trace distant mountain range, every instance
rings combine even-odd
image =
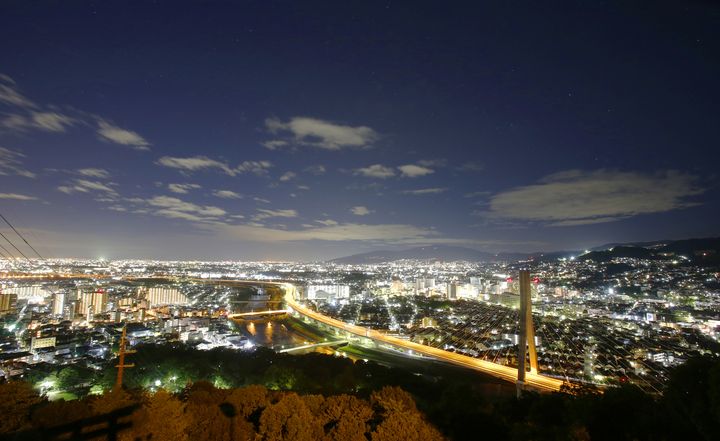
[[[697,263],[714,264],[720,264],[720,238],[701,238],[694,239],[628,243],[613,243],[593,248],[588,254],[578,250],[568,251],[526,253],[490,253],[464,247],[443,245],[425,246],[402,250],[382,250],[352,255],[331,260],[330,262],[341,264],[373,264],[404,260],[455,261],[485,262],[496,261],[514,261],[531,259],[536,260],[554,260],[565,257],[578,256],[579,259],[601,261],[608,261],[616,257],[628,257],[652,259],[662,259],[671,257],[675,255],[684,255]]]
[[[333,263],[350,264],[367,264],[388,262],[407,259],[426,260],[461,261],[488,261],[494,258],[493,254],[463,247],[438,245],[436,246],[427,246],[395,251],[387,250],[381,250],[347,256],[332,260]]]

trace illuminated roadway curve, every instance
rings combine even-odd
[[[518,370],[514,368],[435,348],[384,334],[380,332],[362,327],[348,324],[311,310],[296,302],[294,297],[296,289],[292,283],[259,280],[205,279],[194,278],[193,281],[200,283],[233,284],[264,284],[277,286],[285,289],[285,301],[289,308],[304,316],[333,327],[344,330],[358,336],[369,338],[375,341],[406,349],[457,365],[476,370],[510,382],[516,382]],[[558,391],[565,382],[533,372],[526,372],[525,385],[534,388],[546,391]],[[174,278],[171,276],[158,278]]]
[[[457,365],[480,371],[511,382],[517,382],[518,369],[510,367],[424,345],[384,334],[374,330],[349,324],[329,317],[311,310],[296,302],[294,297],[296,289],[294,285],[287,283],[273,283],[285,288],[285,301],[288,307],[300,314],[327,325],[344,330],[350,333],[394,346],[411,350],[415,352]],[[534,388],[546,391],[559,391],[564,382],[560,380],[531,372],[526,372],[525,385]]]

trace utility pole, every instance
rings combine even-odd
[[[118,391],[122,389],[124,368],[131,368],[135,366],[134,364],[125,364],[125,355],[135,353],[136,351],[126,349],[126,325],[123,325],[120,343],[119,348],[119,363],[114,367],[118,368],[116,383],[114,389],[114,390]]]
[[[531,290],[530,283],[530,273],[526,270],[521,270],[519,275],[520,295],[520,305],[519,326],[520,332],[518,346],[518,365],[517,394],[520,398],[524,386],[526,373],[526,360],[529,354],[530,368],[531,374],[537,374],[538,370],[537,355],[535,345],[535,337],[532,316]]]

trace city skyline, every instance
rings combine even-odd
[[[46,257],[317,260],[374,250],[434,244],[460,245],[488,251],[545,251],[590,248],[604,243],[719,236],[714,220],[720,212],[716,175],[718,76],[720,69],[717,8],[709,5],[662,2],[649,11],[635,5],[571,4],[555,9],[528,4],[439,8],[433,3],[403,5],[390,2],[334,6],[312,2],[289,5],[277,2],[252,3],[242,7],[219,3],[161,2],[130,7],[118,2],[47,5],[10,2],[1,7],[0,27],[0,209]]]

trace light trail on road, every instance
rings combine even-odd
[[[517,381],[518,372],[516,368],[496,364],[488,361],[454,353],[384,334],[378,331],[346,323],[313,311],[295,301],[296,287],[292,283],[262,280],[207,279],[189,278],[183,279],[197,283],[227,285],[270,285],[282,288],[285,292],[284,300],[288,307],[299,314],[303,315],[319,322],[348,332],[358,336],[367,338],[393,346],[413,351],[420,354],[457,365],[476,370],[513,383]],[[545,391],[559,391],[565,381],[531,372],[526,372],[525,385],[534,388]],[[274,310],[255,313],[244,313],[228,315],[236,317],[244,314],[249,316],[272,312],[277,313],[286,313],[288,310]],[[153,278],[172,280],[178,278],[170,276],[158,276]],[[83,278],[95,277],[95,274],[85,274]],[[133,280],[132,276],[123,279]]]
[[[390,336],[377,331],[354,325],[348,324],[339,320],[331,318],[311,310],[296,302],[294,296],[295,286],[289,283],[277,283],[285,289],[285,300],[287,305],[296,312],[317,321],[353,334],[397,347],[411,350],[417,353],[465,367],[480,371],[511,382],[517,382],[518,369],[455,353]],[[526,371],[525,385],[545,391],[559,391],[564,382],[557,379]]]
[[[271,310],[259,311],[240,313],[234,313],[226,315],[229,318],[235,318],[249,316],[257,316],[266,315],[283,314],[288,313],[288,309],[284,309],[280,310]]]

